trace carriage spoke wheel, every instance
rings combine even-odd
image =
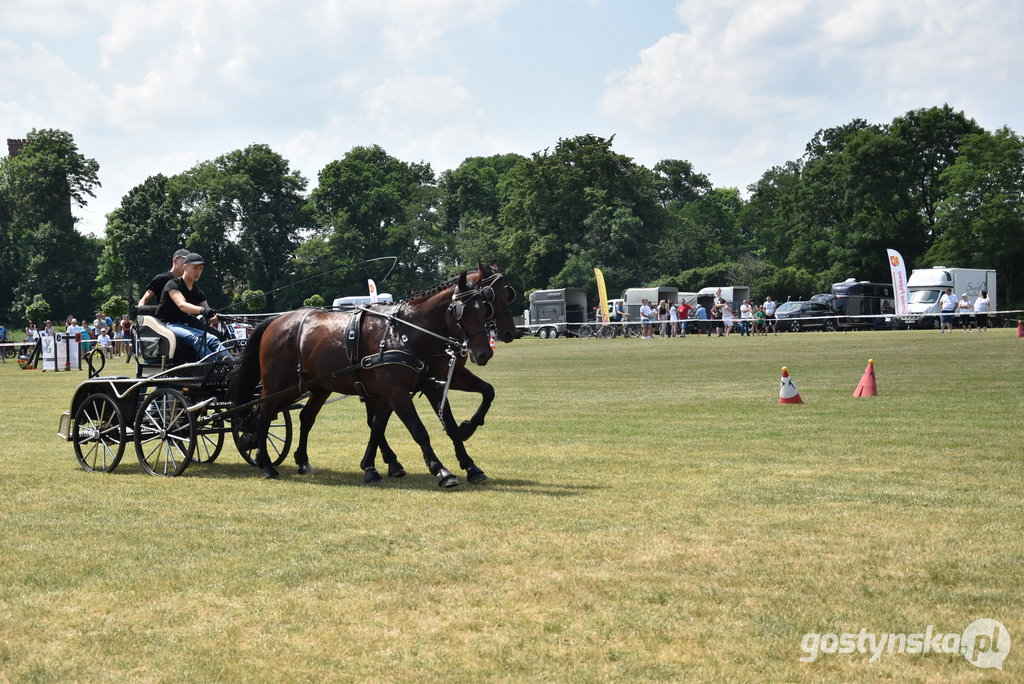
[[[143,402],[136,419],[134,436],[136,452],[141,465],[150,475],[179,476],[188,466],[196,449],[197,434],[194,416],[188,410],[188,401],[180,391],[167,388],[161,388],[152,392]]]
[[[292,439],[292,419],[289,411],[283,409],[270,424],[267,437],[267,450],[271,463],[276,466],[282,463],[288,455]],[[252,466],[256,466],[257,451],[255,447],[239,444],[239,439],[242,433],[239,428],[239,423],[249,425],[253,424],[251,420],[241,421],[235,420],[232,424],[232,431],[235,444],[244,460]]]
[[[577,334],[581,339],[590,339],[594,336],[594,332],[590,325],[584,324],[579,327]]]
[[[121,410],[111,396],[104,394],[92,394],[84,399],[75,414],[72,438],[77,459],[82,468],[89,472],[112,472],[121,460],[125,446],[125,427]]]
[[[219,456],[225,441],[225,428],[224,421],[220,418],[215,418],[198,431],[196,448],[192,458],[193,463],[211,463]]]

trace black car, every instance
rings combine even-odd
[[[833,310],[828,306],[820,302],[812,301],[790,301],[779,306],[776,312],[778,330],[787,331],[816,330],[831,331],[835,329],[835,315]]]

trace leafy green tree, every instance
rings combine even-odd
[[[244,306],[250,311],[256,312],[263,310],[267,307],[267,298],[262,290],[245,290],[239,295],[237,295],[233,303],[236,307]]]
[[[497,260],[501,263],[507,262],[507,256],[501,252],[499,236],[503,228],[500,219],[500,212],[504,202],[504,181],[510,170],[527,159],[515,153],[488,157],[469,157],[455,169],[444,172],[439,179],[438,217],[439,233],[437,246],[443,272],[453,271],[462,265]]]
[[[113,295],[106,300],[102,306],[101,310],[116,319],[128,313],[129,309],[128,301],[123,297],[119,295]]]
[[[84,206],[98,184],[98,163],[80,153],[70,133],[54,129],[33,130],[26,137],[24,146],[16,156],[5,158],[0,173],[0,215],[6,275],[0,281],[0,300],[13,303],[14,310],[22,310],[39,293],[58,312],[89,309],[100,242],[76,232],[72,205]]]
[[[314,294],[308,297],[303,301],[303,305],[309,307],[324,307],[325,302],[324,298],[318,294]]]
[[[583,277],[588,267],[590,275],[577,285],[594,289],[592,270],[595,265],[603,267],[610,291],[647,280],[655,274],[650,255],[660,236],[665,212],[658,201],[658,186],[653,174],[627,157],[611,151],[613,139],[583,135],[570,139],[560,140],[553,152],[545,150],[514,166],[505,178],[505,202],[499,215],[503,228],[499,240],[502,257],[509,259],[513,279],[523,290],[539,285],[548,286]]]
[[[658,188],[658,196],[663,206],[682,205],[698,200],[712,190],[713,186],[706,174],[696,172],[689,161],[671,159],[658,162],[653,170]]]
[[[941,181],[947,185],[950,194],[939,206],[936,220],[942,234],[927,254],[926,261],[968,267],[996,268],[1004,304],[1020,303],[1024,295],[1016,274],[1024,260],[1024,139],[1005,127],[993,133],[979,133],[966,136],[960,148],[958,159],[943,173]]]
[[[384,256],[395,256],[399,260],[386,286],[394,291],[415,290],[439,280],[439,259],[436,247],[439,231],[436,216],[438,193],[433,172],[428,164],[403,162],[391,156],[380,146],[354,147],[342,159],[331,162],[320,171],[317,187],[311,193],[310,208],[319,228],[297,251],[300,275],[327,274],[316,287],[339,294],[365,291],[367,277],[380,279],[383,274],[379,263],[367,264],[363,260]]]
[[[290,281],[294,269],[292,260],[301,233],[310,228],[304,193],[307,182],[300,173],[291,169],[288,162],[266,145],[255,144],[200,164],[186,173],[183,181],[187,189],[184,203],[187,213],[188,247],[201,253],[212,266],[204,276],[203,289],[215,303],[214,293],[234,292],[247,288],[262,289],[266,294],[268,307],[275,308],[275,292]]]
[[[120,206],[108,215],[105,246],[100,258],[99,277],[102,292],[109,296],[118,295],[131,302],[137,302],[143,289],[154,275],[169,268],[173,252],[185,246],[188,236],[187,216],[184,206],[185,187],[181,180],[156,174],[129,191],[122,199]]]
[[[25,307],[25,315],[28,320],[36,320],[41,321],[50,315],[51,311],[50,305],[42,296],[37,294],[33,298],[32,302]]]

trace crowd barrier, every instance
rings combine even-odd
[[[759,325],[764,326],[775,325],[778,330],[793,324],[811,321],[834,321],[837,329],[850,329],[863,328],[872,329],[913,328],[921,318],[937,318],[940,314],[929,314],[911,314],[900,316],[892,314],[845,315],[813,316],[781,319],[777,318],[764,319]],[[529,334],[542,328],[559,327],[566,326],[571,332],[583,326],[588,326],[593,330],[604,326],[619,327],[648,325],[656,329],[663,325],[680,325],[682,320],[675,321],[655,319],[645,322],[638,319],[629,319],[624,321],[604,323],[600,321],[589,321],[582,323],[553,323],[549,322],[515,326]],[[987,315],[991,327],[1016,327],[1019,319],[1024,319],[1024,309],[990,311]],[[718,327],[724,324],[723,319],[704,319],[686,318],[687,333],[696,332],[701,324],[707,327]],[[966,314],[952,314],[954,325],[962,325],[962,318],[970,318],[972,324],[976,314],[972,313]],[[762,319],[745,319],[735,316],[732,320],[735,328],[742,323],[750,323],[751,328]],[[883,324],[876,326],[875,320]]]

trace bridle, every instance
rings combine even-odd
[[[482,288],[477,286],[460,293],[458,285],[453,292],[452,300],[448,308],[458,326],[466,336],[466,343],[473,337],[482,334],[489,335],[487,322],[494,318],[494,309],[492,304],[494,293],[491,287]],[[469,300],[475,297],[479,297],[485,308],[483,317],[484,325],[479,329],[471,332],[466,329],[462,319]]]
[[[495,312],[493,304],[496,296],[495,291],[495,285],[499,279],[504,281],[504,293],[506,297],[506,302],[510,304],[515,301],[516,295],[515,289],[511,287],[504,278],[503,274],[497,271],[491,275],[481,279],[477,285],[482,299],[487,306],[485,313],[485,321],[490,322],[494,321],[495,316]]]

